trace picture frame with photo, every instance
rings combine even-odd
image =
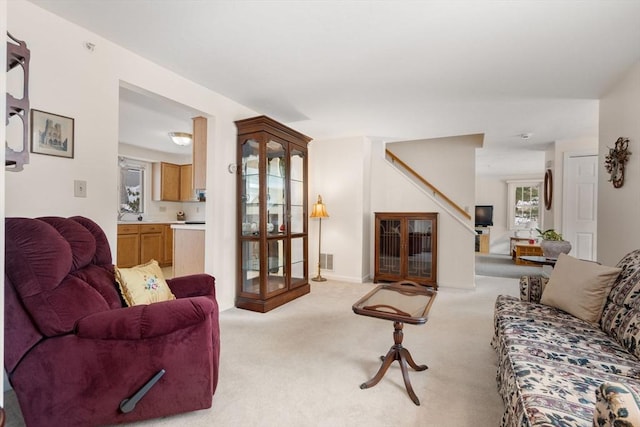
[[[33,153],[74,159],[74,119],[72,118],[51,113],[34,109],[31,109],[31,144],[30,151]]]

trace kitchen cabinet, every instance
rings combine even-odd
[[[180,185],[179,196],[181,201],[195,201],[195,191],[193,185],[193,164],[180,165]]]
[[[383,281],[391,281],[410,280],[423,285],[431,286],[437,289],[437,223],[438,213],[404,213],[375,213],[375,251],[374,282]]]
[[[168,224],[118,224],[117,247],[117,266],[125,268],[131,267],[148,262],[152,259],[157,260],[161,267],[171,265],[172,257],[167,257],[166,252],[167,227],[171,226]]]
[[[141,263],[143,263],[153,259],[157,260],[159,264],[163,261],[164,255],[164,249],[163,224],[142,224],[140,227],[140,255]]]
[[[152,164],[152,197],[154,201],[173,201],[177,202],[184,201],[195,201],[195,192],[193,189],[192,173],[193,169],[191,164],[181,165],[164,162]]]
[[[311,289],[308,281],[307,146],[310,138],[267,117],[262,116],[235,122],[238,129],[237,163],[240,167],[237,177],[237,216],[238,254],[236,307],[255,311],[266,312],[308,293]]]
[[[131,267],[140,264],[140,244],[139,225],[118,225],[117,244],[117,265],[120,267]]]

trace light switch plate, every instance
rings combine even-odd
[[[77,197],[87,197],[87,182],[83,180],[74,180],[74,196]]]

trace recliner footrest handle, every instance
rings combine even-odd
[[[164,369],[162,369],[158,372],[145,384],[131,397],[127,399],[122,400],[119,406],[120,410],[124,413],[128,413],[134,410],[136,405],[166,372]]]

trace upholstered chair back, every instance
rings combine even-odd
[[[6,369],[11,371],[25,353],[42,338],[65,334],[73,331],[76,321],[91,313],[122,307],[120,296],[116,287],[110,249],[106,236],[99,226],[91,220],[81,217],[66,218],[44,217],[36,220],[24,218],[6,218],[5,223],[5,276],[6,316],[12,319],[11,324],[19,324],[21,331],[16,330],[16,336],[6,336],[7,346]]]
[[[640,357],[640,316],[640,249],[628,254],[620,260],[617,266],[622,269],[607,298],[601,319],[601,328],[637,357]]]

